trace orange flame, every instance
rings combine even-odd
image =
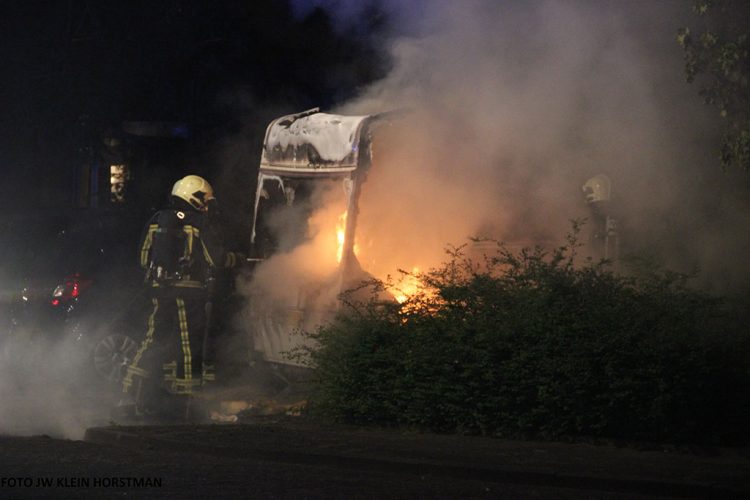
[[[419,291],[421,282],[417,276],[420,271],[420,267],[414,266],[410,273],[404,275],[397,285],[393,286],[391,289],[397,302],[402,304]],[[336,224],[336,244],[337,242],[336,259],[337,263],[341,263],[346,235],[346,231],[347,211],[345,211],[338,216]],[[355,242],[353,249],[355,256],[359,256],[359,245]]]
[[[347,211],[344,211],[338,218],[336,226],[337,256],[336,254],[337,263],[341,262],[343,254],[343,249],[345,240],[346,230]],[[359,246],[355,243],[353,249],[355,255],[359,255]]]
[[[411,273],[404,275],[402,279],[394,289],[396,301],[401,304],[405,302],[411,296],[419,291],[420,282],[416,275],[420,272],[418,267],[413,267]]]
[[[336,226],[337,252],[336,258],[338,263],[340,263],[342,259],[344,242],[345,240],[345,231],[346,225],[347,211],[344,211],[338,218]]]

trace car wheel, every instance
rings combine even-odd
[[[123,334],[109,334],[98,341],[93,350],[93,361],[94,367],[98,375],[111,382],[120,382],[124,376],[127,367],[131,362],[138,348],[138,344],[130,337]]]

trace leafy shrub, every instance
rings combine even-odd
[[[733,326],[729,312],[721,300],[689,287],[686,275],[656,271],[636,278],[613,274],[606,262],[576,265],[574,235],[567,245],[550,252],[538,247],[514,253],[498,243],[495,253],[478,260],[468,258],[465,247],[449,250],[449,261],[438,268],[406,277],[420,280],[420,291],[401,304],[383,296],[399,284],[373,280],[367,300],[354,300],[363,290],[343,294],[345,306],[335,321],[312,334],[318,347],[309,354],[318,379],[312,409],[317,413],[348,422],[414,426],[442,432],[467,432],[511,436],[559,437],[580,435],[646,440],[716,443],[746,441],[750,391],[748,331]]]

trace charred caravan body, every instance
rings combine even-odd
[[[266,301],[262,291],[251,286],[250,331],[252,350],[264,361],[286,365],[299,365],[299,361],[291,359],[286,353],[305,342],[299,331],[313,329],[334,313],[338,303],[320,299],[321,289],[326,288],[328,298],[335,296],[365,276],[360,267],[354,252],[355,233],[358,211],[359,194],[372,160],[371,148],[372,134],[375,125],[383,122],[386,115],[345,116],[322,113],[316,108],[311,110],[278,118],[267,127],[262,154],[255,198],[251,240],[255,255],[260,262],[286,250],[305,238],[306,234],[300,234],[296,241],[279,242],[268,228],[276,207],[283,206],[287,208],[306,204],[310,194],[324,184],[339,184],[345,212],[345,224],[339,247],[338,268],[325,283],[311,283],[294,290],[295,299],[282,304]]]

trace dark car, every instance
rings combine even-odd
[[[3,292],[2,315],[4,340],[11,338],[57,346],[66,344],[64,351],[72,363],[81,363],[79,374],[89,380],[93,378],[114,383],[121,379],[123,370],[137,349],[137,342],[144,323],[145,301],[142,284],[142,274],[137,264],[141,217],[129,216],[121,212],[81,212],[70,215],[35,214],[4,221],[6,237],[2,243],[3,263]]]

